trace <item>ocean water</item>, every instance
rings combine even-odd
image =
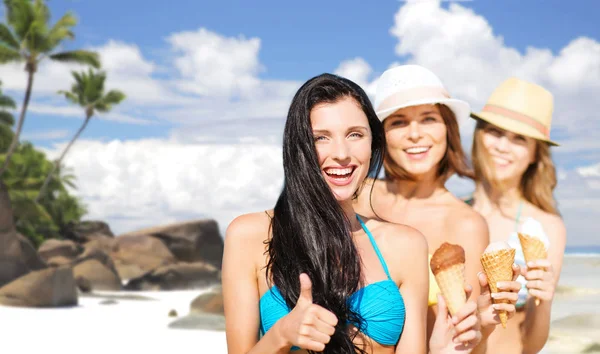
[[[577,245],[579,246],[566,246],[565,253],[565,255],[574,256],[583,256],[581,257],[590,256],[600,256],[600,245],[581,245],[583,246]]]

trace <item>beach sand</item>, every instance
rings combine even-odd
[[[170,324],[185,317],[189,312],[189,303],[204,290],[184,291],[138,292],[102,292],[80,296],[79,305],[71,308],[53,309],[31,309],[0,306],[0,331],[5,352],[80,354],[109,354],[132,353],[147,354],[154,353],[195,354],[204,353],[227,354],[225,335],[223,331],[180,329],[168,328]],[[580,257],[566,256],[564,267],[553,306],[550,338],[542,353],[549,354],[600,353],[600,257]],[[169,317],[173,309],[178,317]],[[10,346],[17,349],[9,351]]]
[[[600,353],[600,256],[574,256],[566,255],[552,309],[552,321],[549,339],[542,353],[549,354]]]

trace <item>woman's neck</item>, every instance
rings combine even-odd
[[[523,197],[518,183],[508,183],[500,183],[496,185],[492,185],[489,183],[478,183],[474,195],[476,203],[482,203],[482,205],[486,205],[504,210],[515,208],[522,202]]]
[[[414,180],[392,180],[394,194],[399,194],[408,199],[427,199],[447,191],[446,189],[434,170],[430,173],[424,175],[416,176]]]
[[[354,232],[359,230],[363,228],[362,227],[358,221],[356,217],[356,213],[353,207],[353,201],[351,200],[347,200],[349,201],[344,201],[340,202],[340,206],[341,206],[343,211],[350,223],[351,227],[351,231]]]

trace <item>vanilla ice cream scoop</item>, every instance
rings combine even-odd
[[[501,250],[507,249],[511,249],[512,247],[506,242],[502,241],[498,241],[496,242],[490,243],[486,248],[484,252],[485,253],[495,252]]]
[[[529,237],[536,238],[543,242],[546,249],[547,249],[549,245],[549,241],[547,236],[543,229],[542,224],[538,221],[532,218],[527,218],[523,223],[520,228],[520,233],[528,235]]]

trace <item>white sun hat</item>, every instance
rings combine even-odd
[[[402,65],[387,70],[383,73],[378,81],[377,85],[375,101],[375,108],[377,116],[382,121],[390,115],[399,109],[407,107],[425,104],[444,104],[452,110],[458,122],[464,122],[470,116],[471,108],[467,102],[452,98],[440,80],[433,72],[419,65]]]

